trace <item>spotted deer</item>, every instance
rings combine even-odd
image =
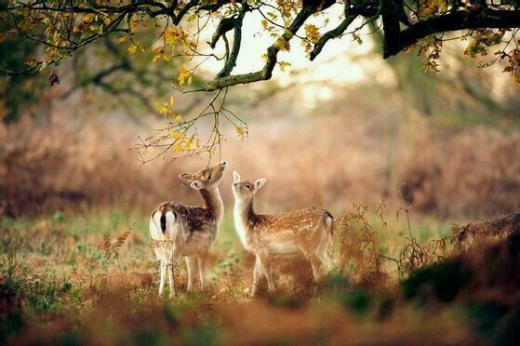
[[[160,273],[159,296],[164,292],[166,270],[169,275],[170,299],[175,294],[173,270],[179,258],[184,256],[187,264],[188,278],[187,291],[191,290],[193,286],[193,277],[197,259],[201,290],[204,289],[205,279],[205,263],[208,251],[216,239],[218,228],[222,220],[224,208],[219,188],[227,162],[223,161],[216,166],[202,169],[195,173],[183,173],[178,176],[200,193],[204,202],[204,207],[187,207],[180,203],[172,201],[162,203],[152,212],[149,223],[150,233],[154,243],[154,251],[160,263]]]
[[[245,249],[256,256],[256,260],[253,275],[253,284],[251,290],[251,296],[256,296],[258,284],[262,274],[266,277],[269,291],[274,291],[274,285],[272,277],[272,265],[273,257],[277,255],[289,255],[301,253],[307,258],[311,265],[314,279],[318,280],[320,276],[320,267],[322,263],[329,270],[333,268],[334,263],[330,256],[329,251],[333,238],[334,219],[330,213],[324,210],[316,208],[310,208],[273,215],[262,215],[255,212],[253,206],[254,196],[264,186],[266,179],[259,179],[252,183],[248,181],[241,181],[240,175],[234,170],[233,175],[232,191],[235,199],[234,208],[234,220],[237,233]]]

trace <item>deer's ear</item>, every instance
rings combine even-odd
[[[257,191],[265,185],[266,181],[266,179],[264,178],[259,178],[261,179],[257,179],[254,184],[254,188],[255,192]]]
[[[236,183],[240,182],[241,178],[238,172],[237,171],[233,171],[233,182]]]
[[[201,190],[204,186],[202,182],[198,180],[194,180],[194,181],[190,183],[190,185],[193,189],[197,190]]]
[[[181,173],[180,175],[179,173],[179,178],[186,182],[191,182],[193,179],[193,175],[189,173]]]

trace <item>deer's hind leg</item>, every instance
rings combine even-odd
[[[317,253],[317,249],[314,249],[307,244],[309,243],[303,241],[298,244],[301,252],[309,262],[311,266],[314,281],[318,281],[320,277],[320,268],[321,262],[320,258]]]
[[[331,256],[330,252],[332,245],[333,240],[332,235],[331,235],[321,242],[320,243],[316,251],[318,256],[328,272],[335,268],[335,264],[334,261]]]
[[[160,277],[159,290],[158,294],[161,295],[163,294],[164,289],[165,285],[166,269],[166,263],[161,260],[159,264],[160,268]]]
[[[166,266],[168,271],[169,277],[169,285],[170,289],[169,296],[171,299],[175,295],[174,278],[174,269],[175,265],[177,262],[178,257],[175,253],[175,251],[174,251],[171,257],[169,262]]]
[[[321,261],[318,255],[314,253],[310,253],[308,257],[309,263],[310,261],[314,281],[318,282],[321,276],[321,271],[320,273],[321,265]]]

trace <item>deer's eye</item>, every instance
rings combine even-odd
[[[211,173],[208,173],[208,179],[211,179],[212,175]]]
[[[245,185],[247,189],[250,189],[251,187],[251,185],[249,184],[247,184]]]

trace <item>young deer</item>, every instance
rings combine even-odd
[[[253,253],[256,257],[256,261],[253,274],[253,285],[251,291],[251,296],[255,296],[260,278],[263,273],[266,277],[269,291],[275,290],[271,272],[272,256],[296,254],[300,252],[308,259],[311,265],[314,279],[318,280],[320,275],[319,271],[321,262],[330,270],[335,265],[328,252],[333,240],[334,219],[329,212],[316,208],[311,208],[274,215],[264,215],[256,214],[253,208],[253,201],[256,193],[265,183],[267,179],[257,179],[254,184],[248,181],[241,181],[240,175],[234,171],[232,189],[235,198],[234,211],[234,218],[236,230],[241,241],[246,250]]]
[[[154,251],[160,263],[160,275],[159,294],[162,295],[164,289],[166,272],[168,268],[170,291],[170,299],[174,294],[174,288],[173,269],[179,257],[184,256],[186,261],[188,272],[188,282],[187,291],[191,290],[193,285],[193,275],[195,271],[195,260],[197,258],[201,289],[204,289],[204,280],[205,262],[208,251],[216,239],[217,231],[222,219],[224,207],[218,187],[221,181],[227,163],[224,161],[213,167],[202,169],[196,173],[183,173],[179,175],[181,179],[189,183],[192,188],[199,191],[204,201],[204,207],[188,207],[173,201],[162,203],[152,212],[149,223],[151,237],[155,242]]]

